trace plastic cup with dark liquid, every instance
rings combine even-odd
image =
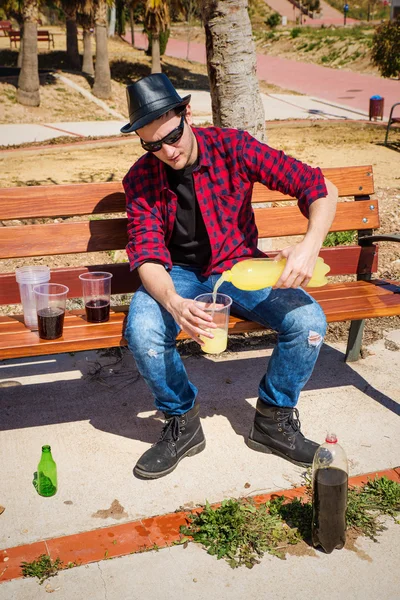
[[[67,286],[60,284],[46,283],[44,284],[36,285],[33,289],[35,297],[36,307],[38,322],[39,338],[46,340],[52,340],[62,337],[65,312],[66,299],[69,289]]]
[[[82,285],[87,321],[93,323],[99,323],[109,321],[110,305],[111,283],[112,274],[107,272],[99,272],[95,271],[79,275]]]

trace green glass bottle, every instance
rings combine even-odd
[[[57,469],[55,461],[54,461],[51,453],[51,449],[49,445],[42,446],[42,452],[40,461],[37,470],[37,491],[42,496],[49,497],[55,495],[57,490]]]

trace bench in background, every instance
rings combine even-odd
[[[11,22],[6,20],[2,20],[1,22],[0,20],[0,31],[2,31],[4,36],[7,36],[7,32],[11,30],[12,30],[12,26]]]
[[[47,257],[46,264],[51,266],[51,255],[123,250],[127,243],[125,208],[125,197],[121,183],[62,185],[9,188],[0,190],[0,221],[28,219],[61,218],[61,223],[14,224],[0,228],[0,259],[25,258],[31,262],[33,257]],[[400,235],[373,236],[373,231],[379,229],[379,205],[376,199],[370,200],[374,190],[372,166],[323,169],[324,174],[338,187],[340,198],[353,197],[348,201],[339,202],[331,231],[358,230],[358,239],[355,245],[321,249],[320,254],[331,268],[330,275],[356,275],[356,281],[334,283],[309,291],[321,305],[329,322],[351,321],[346,356],[347,361],[358,360],[365,318],[400,315],[400,287],[397,282],[371,278],[378,266],[378,247],[375,242],[382,240],[400,241]],[[63,337],[52,341],[39,340],[38,333],[25,328],[22,315],[0,316],[0,359],[50,354],[127,345],[123,335],[123,328],[127,307],[113,307],[108,323],[94,324],[86,322],[83,309],[66,312]],[[255,215],[260,239],[305,234],[308,222],[301,214],[297,206],[287,205],[292,198],[255,184],[252,200],[256,204]],[[134,292],[140,284],[137,272],[131,273],[127,263],[112,264],[87,266],[83,256],[81,266],[52,269],[50,281],[67,285],[70,289],[69,298],[82,297],[81,284],[78,275],[88,271],[105,270],[113,273],[112,294],[123,294]],[[14,272],[0,274],[0,305],[15,304],[21,302]],[[265,329],[258,324],[231,316],[229,328],[231,333],[241,333]],[[90,220],[66,221],[62,218],[75,216],[91,215]],[[181,331],[178,338],[183,339],[189,337]],[[271,257],[277,252],[267,252]]]
[[[37,30],[37,38],[38,42],[43,41],[48,42],[48,48],[50,51],[50,46],[54,47],[54,34],[46,30]],[[18,30],[7,30],[7,34],[10,39],[10,48],[14,42],[15,48],[17,48],[17,42],[20,42],[21,38],[21,32]]]

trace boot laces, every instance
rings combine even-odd
[[[180,422],[180,416],[173,416],[166,419],[160,437],[159,442],[165,441],[174,445],[178,440],[180,436],[181,431]]]
[[[283,431],[283,435],[287,436],[289,442],[293,442],[297,434],[301,434],[301,425],[299,417],[299,412],[296,407],[288,412],[278,412],[277,414],[279,418],[283,425],[284,429],[288,430],[290,431]]]

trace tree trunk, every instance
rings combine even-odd
[[[81,64],[78,45],[78,36],[76,16],[76,6],[71,8],[71,10],[65,13],[66,15],[66,48],[68,63],[72,69],[80,71],[81,69]]]
[[[22,67],[23,51],[23,31],[24,30],[20,29],[21,33],[20,44],[19,52],[18,54],[17,67],[21,68]]]
[[[92,91],[94,95],[100,98],[106,99],[111,97],[111,76],[109,64],[107,42],[107,6],[105,0],[98,0],[95,10],[95,18],[96,53],[95,74],[95,79]]]
[[[83,28],[83,59],[82,72],[93,77],[94,73],[94,68],[93,61],[92,48],[91,44],[92,34],[89,28]]]
[[[265,127],[265,116],[256,73],[256,57],[255,48],[252,37],[252,31],[248,13],[248,0],[202,0],[202,4],[206,38],[207,66],[211,92],[213,119],[215,125],[225,127],[232,127],[249,131],[253,136],[262,141],[266,140]]]
[[[134,46],[134,12],[133,7],[134,6],[130,5],[129,12],[130,20],[131,38],[131,44],[133,48]]]
[[[30,13],[25,17],[24,28],[24,47],[21,68],[18,81],[17,102],[26,106],[40,106],[40,100],[38,65],[37,42],[37,26],[38,12],[37,3],[35,2],[28,7]],[[31,5],[36,4],[36,9]]]
[[[110,10],[110,17],[108,31],[108,36],[110,37],[114,37],[116,32],[116,3],[114,2],[111,7]]]
[[[161,67],[160,52],[160,42],[158,33],[151,33],[152,45],[152,58],[151,73],[161,73],[162,71]]]

